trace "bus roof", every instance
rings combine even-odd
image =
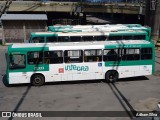
[[[98,29],[99,30],[107,31],[116,30],[122,30],[133,29],[137,30],[135,29],[147,30],[148,28],[149,27],[145,27],[139,24],[108,24],[104,25],[77,25],[73,26],[69,25],[65,26],[48,26],[48,30],[53,32],[68,31],[75,31],[79,32],[88,31],[93,31]]]
[[[146,34],[146,31],[140,30],[128,30],[118,31],[114,30],[116,31],[109,31],[111,32],[103,31],[97,31],[91,32],[93,31],[79,32],[33,32],[32,31],[31,36],[42,36],[40,35],[45,36],[53,36],[51,35],[55,36],[53,35],[64,36],[87,36],[102,35],[117,34],[127,34],[125,35],[130,34]]]
[[[82,49],[86,47],[89,48],[88,46],[90,45],[91,46],[104,46],[109,45],[107,46],[113,45],[111,46],[117,45],[121,45],[119,46],[126,45],[139,45],[137,44],[145,45],[149,45],[151,42],[144,40],[123,40],[119,41],[105,41],[89,42],[67,42],[51,43],[18,43],[12,44],[9,48],[9,49],[22,48],[33,48],[40,47],[38,48],[43,47],[52,47],[60,49],[60,48],[65,46],[67,47],[71,46],[76,48],[77,47],[81,48]]]

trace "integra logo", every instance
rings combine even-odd
[[[88,71],[89,69],[89,67],[87,66],[81,66],[71,65],[67,65],[66,67],[65,65],[65,70],[71,70],[84,71]]]

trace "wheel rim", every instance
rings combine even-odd
[[[109,81],[113,82],[115,79],[117,74],[115,73],[117,72],[112,72],[109,76]]]
[[[34,79],[35,83],[35,84],[39,84],[41,81],[42,80],[38,77],[37,77]]]
[[[109,77],[109,79],[111,82],[114,78],[113,74],[112,73]]]

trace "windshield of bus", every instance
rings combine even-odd
[[[9,57],[9,68],[12,69],[19,69],[27,67],[26,66],[25,59],[25,55],[23,54],[10,54]]]

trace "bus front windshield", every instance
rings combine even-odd
[[[25,55],[23,54],[10,54],[9,57],[9,68],[12,69],[19,69],[27,67],[26,66],[26,61],[25,63],[26,59],[25,61]]]

